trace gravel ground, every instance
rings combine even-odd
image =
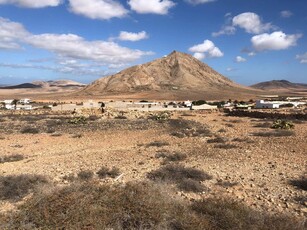
[[[266,122],[271,123],[271,121],[247,118],[228,117],[218,112],[204,112],[191,111],[182,113],[172,113],[172,120],[160,121],[146,119],[147,114],[124,114],[129,119],[114,119],[115,115],[107,117],[103,116],[98,116],[84,124],[78,125],[67,123],[74,117],[69,114],[21,115],[2,114],[0,118],[0,143],[1,149],[0,158],[14,154],[19,154],[25,157],[21,161],[0,163],[0,176],[27,174],[45,175],[56,184],[65,184],[69,183],[64,177],[85,170],[96,172],[103,166],[119,168],[122,175],[118,181],[123,182],[135,180],[146,180],[147,173],[161,167],[162,159],[156,157],[157,153],[183,153],[188,156],[181,164],[200,169],[213,176],[213,179],[202,182],[208,189],[204,192],[198,194],[194,193],[178,192],[179,195],[191,200],[200,199],[204,197],[213,197],[226,196],[237,200],[259,210],[264,210],[274,213],[284,213],[302,218],[307,218],[307,191],[292,185],[291,181],[299,180],[303,176],[307,176],[306,160],[307,150],[307,123],[302,122],[295,125],[294,135],[283,137],[266,137],[253,135],[256,133],[271,132],[269,127],[254,127]],[[5,211],[15,208],[15,204],[8,201],[0,201],[0,210]],[[25,127],[35,127],[39,133],[21,133]],[[105,179],[112,183],[113,179]]]

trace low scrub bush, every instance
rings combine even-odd
[[[254,143],[254,141],[250,139],[245,137],[246,138],[236,138],[232,139],[232,141],[236,142],[240,142],[243,143],[241,142],[250,143]]]
[[[186,192],[190,192],[199,193],[204,191],[208,189],[198,181],[196,181],[192,179],[184,179],[178,183],[178,189],[179,189]]]
[[[24,156],[20,154],[13,154],[11,155],[0,157],[0,163],[10,162],[14,162],[23,160],[24,158]]]
[[[177,153],[177,152],[172,154],[168,153],[161,152],[156,154],[156,158],[163,158],[163,160],[162,164],[166,164],[170,162],[177,162],[185,160],[187,157],[187,155],[183,153]]]
[[[114,119],[128,119],[126,116],[122,115],[117,115],[119,116],[114,117]]]
[[[244,205],[228,199],[205,199],[193,203],[191,209],[207,220],[208,218],[212,224],[213,229],[246,230],[244,229],[274,230],[303,229],[306,227],[303,221],[299,222],[293,218],[285,216],[275,216],[265,213],[257,212],[251,209]]]
[[[155,181],[161,181],[175,184],[181,189],[186,189],[183,191],[191,191],[196,187],[195,183],[192,183],[191,180],[195,182],[199,182],[211,179],[213,177],[204,172],[200,170],[176,164],[170,164],[149,173],[147,175],[148,178]],[[192,188],[188,189],[190,184]]]
[[[277,119],[279,120],[275,120],[272,125],[271,128],[276,129],[283,129],[287,130],[292,129],[294,128],[294,124],[290,121],[283,120]]]
[[[48,182],[46,178],[46,177],[38,175],[22,174],[24,175],[12,176],[0,176],[0,199],[5,200],[16,199],[20,199],[27,195],[27,194],[35,189],[38,185],[47,183]]]
[[[98,177],[102,179],[108,177],[114,178],[120,175],[120,170],[118,168],[114,167],[111,169],[108,168],[104,166],[102,166],[98,172],[95,173],[99,176]]]
[[[227,139],[222,137],[215,137],[217,138],[207,140],[207,143],[226,143],[227,141]]]
[[[148,117],[148,119],[156,120],[158,121],[162,120],[166,120],[170,119],[171,115],[170,113],[166,112],[157,112],[159,113],[150,114]]]
[[[24,134],[38,134],[40,132],[38,128],[32,127],[23,127],[25,128],[21,129],[21,133]]]
[[[69,120],[68,123],[73,124],[85,124],[87,122],[87,118],[83,116],[79,116],[81,117],[75,117]]]
[[[226,149],[230,149],[237,148],[237,146],[232,144],[218,144],[214,146],[215,148]]]
[[[253,133],[254,136],[265,137],[285,137],[294,136],[295,134],[295,132],[290,130],[274,130],[276,131],[266,132],[257,132]]]
[[[181,229],[194,230],[203,229],[214,230],[244,230],[248,229],[275,230],[301,230],[306,229],[303,221],[299,221],[285,216],[272,216],[264,212],[263,213],[252,210],[244,205],[230,200],[220,199],[206,199],[190,203],[182,200],[173,198],[163,186],[151,183],[138,182],[140,183],[128,183],[125,185],[101,185],[93,183],[72,184],[68,186],[55,189],[36,194],[19,207],[18,212],[14,212],[7,216],[0,215],[0,225],[4,229],[113,229],[117,230],[124,229],[162,229],[177,230]]]
[[[92,179],[94,175],[94,173],[92,171],[88,170],[84,170],[80,171],[77,175],[78,179],[86,181]]]
[[[160,141],[155,141],[150,143],[149,143],[145,146],[148,147],[160,147],[167,146],[170,144],[168,142]]]
[[[211,227],[208,220],[202,219],[192,212],[190,208],[182,202],[172,198],[157,185],[150,183],[129,183],[124,186],[120,185],[111,186],[107,185],[101,186],[91,183],[81,185],[75,184],[36,196],[26,202],[15,215],[9,224],[7,229],[27,229],[46,229],[129,229],[127,230],[137,229],[210,229]]]
[[[50,135],[50,136],[54,137],[58,137],[62,136],[62,134],[57,132],[55,132]]]
[[[71,137],[74,138],[81,138],[82,136],[82,134],[81,134],[75,133],[77,134],[72,134]]]
[[[307,176],[304,176],[299,179],[295,180],[291,180],[290,183],[292,185],[298,188],[299,189],[301,189],[307,191]]]

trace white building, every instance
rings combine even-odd
[[[257,100],[256,103],[256,108],[261,109],[266,109],[264,108],[271,109],[276,109],[280,108],[281,105],[290,104],[292,104],[294,108],[295,107],[299,107],[297,106],[307,104],[303,102],[291,101],[271,101]]]
[[[19,100],[19,103],[22,104],[30,104],[31,102],[31,100],[27,98]]]

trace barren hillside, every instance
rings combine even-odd
[[[138,98],[161,99],[197,99],[201,98],[214,99],[228,98],[235,95],[240,97],[240,94],[249,95],[255,95],[257,91],[247,87],[242,86],[233,82],[217,72],[204,63],[191,56],[192,55],[174,51],[167,56],[142,65],[137,65],[122,71],[117,74],[99,79],[76,94],[80,96],[116,96],[124,98]]]

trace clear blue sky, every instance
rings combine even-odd
[[[307,83],[307,4],[306,0],[160,0],[0,0],[0,84],[14,84],[39,80],[68,79],[89,83],[99,78],[119,71],[130,66],[147,62],[168,54],[174,50],[189,53],[209,65],[222,74],[239,83],[248,85],[262,81],[277,79],[284,79],[294,82]]]

